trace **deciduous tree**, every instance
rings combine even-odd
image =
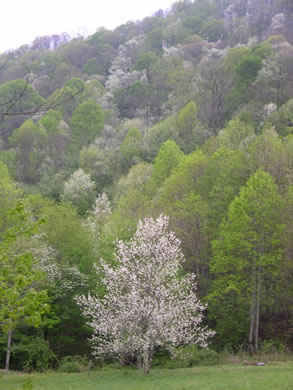
[[[99,136],[104,126],[104,115],[102,109],[99,104],[93,101],[89,100],[79,105],[74,112],[71,120],[71,124],[73,127],[73,138],[76,143],[80,146],[88,145],[92,141]]]
[[[217,313],[218,327],[222,337],[226,337],[226,342],[238,336],[246,334],[250,352],[257,352],[258,348],[259,331],[261,320],[261,308],[269,294],[270,289],[277,271],[277,264],[281,258],[281,250],[280,241],[283,228],[281,221],[282,202],[275,183],[270,175],[259,169],[241,190],[239,195],[232,202],[229,208],[227,219],[221,224],[219,238],[213,242],[213,250],[214,256],[211,269],[216,277],[212,290],[211,299],[213,308]]]
[[[98,358],[107,355],[111,355],[117,358],[128,356],[136,357],[138,362],[141,362],[145,373],[149,372],[152,357],[155,347],[162,346],[169,348],[183,344],[197,344],[203,347],[207,347],[207,339],[214,333],[201,326],[205,306],[201,304],[196,295],[195,275],[180,277],[181,263],[184,259],[180,247],[180,243],[173,233],[168,231],[168,218],[161,216],[156,220],[149,218],[139,222],[135,236],[128,242],[118,241],[115,257],[117,265],[114,269],[101,260],[104,275],[103,280],[106,289],[106,293],[102,299],[91,295],[78,297],[78,302],[84,315],[89,318],[88,324],[93,330],[92,341],[94,355]]]
[[[25,235],[30,235],[34,232],[34,228],[27,223],[27,218],[23,210],[23,206],[20,202],[14,209],[9,209],[5,217],[10,221],[12,226],[6,230],[2,236],[2,240],[0,244],[0,326],[8,338],[5,370],[9,370],[11,351],[12,332],[20,323],[28,325],[35,326],[40,325],[42,316],[48,309],[47,300],[48,300],[46,291],[40,288],[40,282],[45,275],[36,262],[31,253],[18,251],[15,247],[15,243],[18,238]]]

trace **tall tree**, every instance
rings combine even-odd
[[[219,335],[229,339],[227,332],[231,332],[231,338],[247,334],[250,353],[257,352],[258,348],[261,313],[261,306],[269,295],[271,284],[277,269],[277,264],[282,255],[280,241],[283,228],[281,221],[282,202],[275,183],[270,175],[259,169],[241,190],[239,195],[232,202],[229,208],[227,219],[223,222],[220,228],[219,238],[213,242],[213,258],[211,269],[215,276],[210,297],[212,308],[216,313]]]
[[[31,253],[27,253],[17,249],[17,240],[25,235],[29,236],[34,232],[36,227],[29,226],[23,206],[20,202],[14,209],[10,209],[5,216],[11,225],[4,233],[0,245],[0,325],[5,334],[7,334],[7,349],[5,370],[9,370],[11,350],[12,333],[19,324],[24,324],[34,326],[40,325],[42,314],[46,313],[49,307],[47,304],[48,299],[46,291],[40,288],[40,284],[45,275],[36,262]]]
[[[226,65],[222,59],[216,60],[212,58],[204,58],[198,68],[198,73],[196,77],[196,89],[199,111],[199,117],[214,131],[219,128],[222,120],[224,111],[225,97],[232,91],[234,79],[234,75]]]

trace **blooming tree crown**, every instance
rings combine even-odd
[[[89,318],[88,325],[93,329],[92,341],[95,357],[101,357],[107,355],[120,357],[126,354],[136,356],[143,355],[144,350],[152,350],[158,346],[163,346],[171,350],[173,346],[189,343],[197,344],[203,347],[207,347],[207,339],[214,334],[202,325],[204,307],[196,297],[196,288],[195,275],[180,276],[181,264],[184,260],[180,247],[180,242],[172,231],[168,231],[168,217],[161,216],[157,219],[147,218],[139,222],[134,237],[128,242],[118,240],[115,258],[117,265],[114,269],[102,260],[101,265],[103,276],[102,281],[107,291],[102,299],[91,295],[78,297],[77,301],[84,315]],[[98,273],[101,267],[96,266]]]

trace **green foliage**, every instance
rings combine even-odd
[[[255,45],[250,48],[244,46],[231,48],[228,52],[227,56],[225,56],[224,61],[228,72],[230,72],[234,79],[233,88],[231,92],[225,96],[225,109],[227,118],[231,118],[232,113],[236,111],[238,107],[249,100],[251,94],[250,85],[256,80],[257,76],[263,65],[263,59],[267,57],[271,52],[270,45],[266,43]]]
[[[87,82],[84,90],[83,95],[86,100],[90,100],[99,101],[100,98],[105,94],[106,90],[102,83],[98,80],[94,78],[94,79]]]
[[[267,128],[265,127],[261,135],[253,140],[249,146],[248,150],[250,154],[249,163],[251,171],[253,172],[257,169],[262,169],[267,172],[273,177],[279,188],[281,191],[288,183],[287,167],[288,165],[285,152],[284,151],[284,145],[280,136],[270,127]]]
[[[201,198],[201,196],[194,191],[189,191],[180,199],[178,199],[173,203],[162,205],[164,212],[170,216],[170,226],[180,240],[182,249],[184,252],[186,259],[184,266],[185,270],[189,272],[196,272],[197,278],[199,296],[205,296],[209,287],[209,281],[207,277],[208,271],[208,245],[209,241],[208,230],[208,222],[209,206],[207,202]]]
[[[90,175],[96,186],[97,192],[101,192],[112,184],[114,180],[118,175],[120,171],[119,166],[120,161],[118,153],[116,148],[110,148],[106,150],[91,143],[88,147],[84,146],[80,153],[79,164],[81,169]]]
[[[147,39],[153,49],[157,50],[159,53],[162,49],[162,44],[163,40],[162,29],[158,27],[158,28],[153,29],[152,31],[147,34]]]
[[[249,176],[249,171],[246,162],[244,153],[239,150],[235,150],[235,151],[224,148],[219,148],[215,153],[211,155],[206,164],[204,173],[198,179],[198,191],[202,197],[204,199],[208,202],[209,208],[208,215],[209,233],[211,234],[211,238],[217,236],[219,226],[226,214],[230,203],[238,193],[241,186],[244,185]]]
[[[152,161],[158,153],[162,143],[168,140],[172,140],[176,142],[177,138],[178,138],[177,134],[178,132],[176,124],[176,120],[172,115],[164,120],[158,123],[147,130],[144,135],[144,143],[145,147],[144,154],[146,154],[149,161]]]
[[[16,157],[16,151],[13,149],[8,149],[0,151],[0,159],[1,163],[5,164],[9,172],[12,177],[16,177],[16,169],[15,165]]]
[[[172,171],[179,163],[183,156],[182,152],[174,141],[170,140],[164,142],[161,147],[159,152],[154,161],[153,168],[152,177],[151,182],[155,189],[159,188],[163,183],[166,178],[170,175]]]
[[[195,150],[199,146],[203,144],[209,134],[208,130],[204,128],[201,124],[198,119],[197,112],[198,110],[196,104],[191,100],[178,114],[176,119],[178,131],[178,144],[185,153],[189,153]]]
[[[235,83],[237,88],[242,89],[246,88],[247,86],[255,80],[258,72],[261,69],[262,65],[262,58],[254,54],[248,54],[241,59],[235,68],[236,74],[236,79]]]
[[[88,365],[87,358],[83,357],[77,355],[75,356],[65,356],[61,361],[59,367],[59,371],[63,373],[75,373],[82,372],[86,371]]]
[[[120,149],[121,157],[121,163],[123,170],[123,172],[127,172],[131,166],[135,165],[139,162],[142,152],[142,136],[140,132],[136,127],[132,127],[128,132],[124,139]]]
[[[47,326],[46,330],[49,343],[53,352],[60,358],[67,355],[86,354],[90,354],[90,348],[88,344],[88,338],[90,334],[84,320],[81,316],[80,311],[73,299],[74,294],[83,293],[87,293],[88,288],[93,289],[93,285],[96,283],[96,279],[93,281],[89,280],[89,287],[86,289],[76,289],[72,292],[69,292],[65,297],[57,300],[54,298],[55,303],[51,305],[51,312],[53,312],[52,318],[46,318]],[[50,327],[50,320],[54,323]],[[54,297],[54,291],[50,294]]]
[[[126,195],[133,190],[138,190],[141,192],[147,192],[147,191],[152,174],[153,169],[152,165],[145,162],[141,162],[131,168],[126,176],[122,176],[119,180],[115,187],[114,203],[117,204],[120,198],[128,196]]]
[[[185,194],[190,193],[195,190],[199,179],[201,175],[202,175],[207,163],[207,159],[205,155],[201,152],[198,151],[184,157],[179,164],[174,170],[169,178],[165,182],[163,186],[161,191],[161,195],[159,201],[159,205],[168,205],[184,198]]]
[[[263,43],[253,45],[251,48],[251,52],[257,56],[262,58],[263,59],[267,58],[272,52],[272,48],[271,46],[272,42],[270,42],[270,38],[268,38],[267,41],[261,42]]]
[[[220,227],[219,238],[213,242],[213,252],[214,256],[211,265],[211,270],[216,277],[213,283],[212,290],[209,300],[213,315],[217,322],[217,334],[222,343],[243,343],[243,337],[248,334],[248,323],[250,310],[254,310],[252,296],[254,296],[256,289],[260,288],[259,293],[264,301],[269,304],[270,289],[277,274],[277,265],[281,258],[280,240],[283,227],[279,216],[282,210],[282,201],[277,191],[277,187],[270,175],[259,169],[248,181],[246,185],[240,189],[240,193],[230,204],[227,218]],[[258,282],[254,280],[258,271]]]
[[[239,118],[229,121],[229,122],[224,130],[221,131],[219,135],[219,144],[229,149],[235,150],[244,148],[251,142],[254,137],[254,127],[242,120],[238,117]]]
[[[16,201],[20,197],[21,191],[17,187],[17,185],[13,182],[6,166],[0,161],[0,226],[3,232],[4,228],[4,224],[5,216],[8,210],[15,206]]]
[[[236,70],[235,69],[243,59],[244,58],[250,54],[251,54],[251,49],[245,46],[242,46],[238,47],[230,48],[225,58],[225,62],[227,67],[232,67],[233,70]]]
[[[136,61],[135,68],[137,70],[145,70],[143,69],[149,70],[149,69],[158,59],[158,58],[154,52],[150,51],[151,52],[147,52],[140,54]]]
[[[37,327],[42,323],[42,316],[49,311],[48,299],[47,292],[42,284],[45,275],[34,258],[31,253],[25,251],[22,247],[18,245],[20,240],[24,237],[30,237],[35,233],[40,222],[32,225],[24,211],[24,207],[22,203],[18,203],[13,209],[8,210],[4,218],[8,220],[9,224],[6,228],[2,234],[2,240],[0,244],[0,324],[3,332],[8,335],[6,369],[9,369],[12,333],[18,325],[22,324]]]
[[[79,70],[81,70],[83,66],[88,60],[94,56],[95,52],[95,51],[94,47],[88,44],[83,40],[77,39],[73,39],[67,44],[69,45],[64,46],[61,48],[63,56],[65,59],[66,63],[75,67]]]
[[[211,20],[204,23],[200,31],[200,35],[204,38],[210,42],[214,42],[220,39],[223,39],[225,33],[225,29],[224,22],[221,20]]]
[[[203,24],[203,20],[201,16],[195,15],[197,16],[187,16],[183,21],[183,25],[188,28],[191,29],[194,34],[199,34],[201,30]]]
[[[145,217],[149,214],[151,207],[151,202],[149,198],[144,191],[139,188],[135,188],[128,191],[126,196],[120,198],[118,202],[115,210],[109,219],[109,224],[106,226],[109,236],[111,239],[110,247],[113,248],[113,242],[116,238],[124,240],[129,238],[133,235],[136,230],[137,224],[139,220]]]
[[[59,112],[55,110],[50,110],[40,119],[39,124],[45,128],[48,134],[56,134],[58,131],[58,126],[60,122],[62,119],[62,114]]]
[[[279,135],[284,137],[288,135],[293,133],[293,99],[291,99],[285,103],[279,110],[270,115],[267,119],[268,122],[274,127],[276,131]]]
[[[21,340],[14,348],[13,352],[14,354],[14,367],[16,364],[18,369],[28,372],[37,371],[44,371],[49,369],[53,367],[56,363],[56,357],[50,348],[48,341],[44,340],[44,338],[39,336],[26,336],[22,335]]]
[[[100,74],[103,72],[103,68],[102,67],[98,62],[96,58],[90,58],[87,63],[83,65],[82,72],[88,74],[86,75]]]
[[[46,145],[47,139],[46,131],[37,125],[30,119],[22,124],[20,128],[15,130],[10,140],[11,145],[16,146],[16,154],[17,176],[21,181],[27,184],[34,184],[40,180],[40,173],[38,169],[44,158],[44,153]]]
[[[32,86],[22,79],[12,80],[0,85],[0,99],[1,111],[5,111],[7,109],[14,112],[19,112],[28,111],[32,108],[39,105],[39,104],[43,103],[43,99],[36,90],[32,88]],[[13,102],[14,104],[10,107]]]
[[[0,241],[4,239],[2,233],[17,225],[17,215],[7,215],[6,211],[13,208],[24,194],[40,194],[57,202],[27,199],[25,203],[30,215],[25,224],[47,213],[48,223],[42,227],[42,243],[53,250],[59,264],[75,264],[89,275],[93,286],[92,265],[100,256],[112,261],[113,241],[118,237],[126,240],[134,232],[138,219],[163,212],[170,217],[170,225],[180,239],[186,260],[185,271],[197,271],[199,292],[204,298],[210,291],[212,281],[223,294],[228,285],[220,273],[209,274],[212,240],[227,242],[221,222],[230,218],[229,204],[240,194],[250,176],[260,169],[272,176],[286,204],[285,210],[279,210],[279,216],[286,226],[279,249],[284,251],[284,258],[267,270],[262,292],[265,296],[261,313],[263,339],[287,341],[292,339],[290,323],[292,308],[292,222],[293,120],[292,87],[292,32],[289,26],[293,0],[257,1],[208,0],[176,1],[167,12],[161,10],[141,21],[129,22],[112,31],[102,28],[88,38],[70,40],[67,35],[37,38],[31,46],[23,46],[11,54],[5,53],[0,56],[0,111],[23,112],[39,106],[47,97],[51,101],[66,101],[62,105],[34,117],[13,115],[0,120]],[[248,270],[242,271],[246,278],[242,285],[233,269],[229,274],[238,288],[216,298],[209,308],[212,321],[218,327],[217,346],[235,349],[241,342],[245,348],[249,323]],[[51,312],[46,314],[45,334],[55,352],[59,356],[87,353],[87,331],[71,299],[73,291],[64,298],[51,302]],[[85,227],[87,215],[97,193],[106,192],[111,200],[113,213],[109,219],[99,222],[97,241]],[[20,257],[29,251],[28,238],[20,237],[9,244],[9,261],[15,257],[24,262],[25,273],[35,261],[31,256]],[[34,354],[33,339],[26,344],[27,328],[20,335],[24,349],[14,350],[14,361],[33,361],[34,370],[38,359]],[[81,168],[89,181],[72,180]],[[120,87],[112,91],[116,76]],[[130,117],[134,122],[127,127],[123,125]],[[36,355],[41,344],[36,336]],[[266,286],[272,281],[271,291]],[[71,98],[78,90],[83,92]],[[249,256],[245,252],[243,262]]]
[[[72,115],[71,124],[73,128],[73,132],[72,136],[75,143],[80,147],[87,145],[99,136],[104,126],[104,114],[100,105],[93,101],[89,100],[89,101],[84,102],[77,107]]]
[[[41,321],[41,316],[48,311],[47,298],[47,294],[45,290],[41,290],[35,289],[41,284],[44,274],[37,266],[31,253],[15,253],[14,249],[15,243],[19,236],[30,236],[35,231],[36,226],[27,225],[28,219],[24,211],[23,204],[19,203],[15,208],[7,211],[4,218],[10,219],[15,223],[4,231],[0,245],[0,257],[1,261],[0,274],[0,323],[4,331],[12,330],[20,323],[36,326],[40,325]]]
[[[180,368],[197,366],[199,365],[204,366],[218,365],[219,361],[219,355],[214,351],[208,348],[204,349],[200,349],[195,344],[190,346],[185,346],[177,348],[174,352],[174,362],[173,364],[177,367],[182,367]]]
[[[177,116],[177,122],[179,129],[179,135],[182,136],[187,133],[192,131],[192,129],[196,124],[198,120],[197,113],[197,109],[196,104],[192,101],[185,106],[185,108],[180,111]]]
[[[64,262],[69,264],[78,266],[83,272],[87,273],[91,272],[94,259],[92,249],[92,244],[86,231],[81,224],[81,219],[78,215],[75,207],[69,203],[65,202],[55,204],[52,202],[42,208],[42,214],[46,216],[47,223],[42,226],[42,231],[46,234],[46,238],[48,245],[57,251],[57,258],[60,263]]]
[[[82,93],[85,87],[85,83],[82,79],[78,78],[71,78],[70,80],[66,81],[64,85],[60,88],[55,90],[49,98],[53,101],[59,100],[61,96],[65,103],[57,108],[62,112],[63,118],[67,121],[70,119],[75,109],[80,105],[83,98],[83,94]],[[66,75],[68,79],[68,71]]]

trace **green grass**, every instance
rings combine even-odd
[[[205,390],[242,390],[246,389],[253,390],[293,390],[293,362],[272,363],[262,367],[252,366],[231,366],[231,365],[212,367],[198,367],[194,368],[169,370],[165,369],[153,369],[150,374],[146,375],[135,370],[128,370],[124,369],[116,370],[103,370],[91,372],[88,377],[86,373],[78,374],[48,373],[42,374],[32,374],[33,384],[32,390],[128,390],[194,390],[198,389]],[[24,374],[4,374],[0,380],[0,390],[16,390],[27,389],[23,385],[29,376]]]

